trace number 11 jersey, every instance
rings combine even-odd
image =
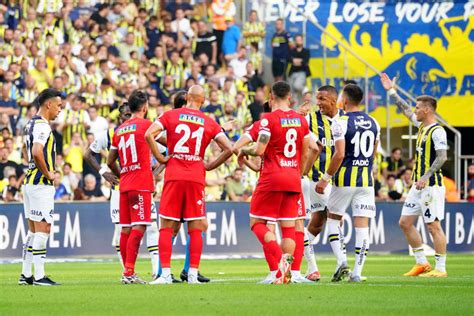
[[[120,184],[120,192],[135,191],[141,191],[154,192],[154,184],[151,166],[151,152],[145,138],[145,134],[147,130],[152,123],[149,120],[137,118],[132,118],[119,126],[114,135],[112,141],[111,149],[117,149],[119,154],[121,167]]]
[[[191,181],[205,185],[205,169],[203,160],[206,148],[212,140],[225,135],[218,123],[201,112],[202,111],[186,108],[180,108],[165,112],[154,122],[162,127],[167,132],[167,148],[171,157],[167,164],[164,179],[165,182],[172,181]]]
[[[310,136],[308,124],[305,118],[292,110],[287,111],[277,110],[270,113],[265,114],[260,121],[259,135],[266,135],[270,138],[263,157],[260,177],[258,181],[257,189],[263,191],[272,191],[301,192],[301,176],[300,171],[303,139]]]

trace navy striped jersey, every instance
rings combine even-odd
[[[32,149],[34,143],[39,143],[44,146],[43,153],[47,168],[50,171],[54,171],[56,151],[56,142],[50,126],[47,120],[36,114],[27,124],[25,127],[25,136],[24,141],[27,151],[29,164],[24,181],[24,184],[40,185],[53,185],[53,181],[48,180],[38,168],[33,158]]]
[[[318,158],[315,162],[308,174],[308,176],[312,181],[317,182],[326,171],[328,169],[332,156],[334,152],[334,141],[332,138],[331,130],[331,126],[332,122],[340,116],[344,115],[344,111],[340,108],[335,118],[330,118],[322,114],[321,111],[315,111],[307,115],[307,119],[310,131],[319,139],[323,146],[322,150]]]
[[[414,182],[417,182],[429,169],[436,157],[436,150],[443,149],[447,149],[447,141],[445,129],[437,123],[424,127],[420,124],[416,144],[415,163],[412,177]],[[428,186],[444,186],[442,171],[439,168],[429,179]]]
[[[333,180],[334,184],[339,187],[370,187],[374,184],[372,171],[374,158],[374,151],[376,151],[376,144],[380,137],[380,125],[371,117],[363,112],[348,112],[333,123],[331,127],[334,141],[336,142],[341,139],[345,139],[345,156],[340,168],[336,173]]]

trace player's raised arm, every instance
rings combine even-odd
[[[119,157],[117,148],[115,148],[111,147],[107,159],[107,164],[110,169],[112,172],[116,177],[120,177],[120,170],[116,162],[118,158]]]
[[[215,140],[218,145],[222,150],[222,152],[212,161],[205,164],[205,167],[207,171],[213,170],[214,169],[218,167],[228,159],[233,153],[232,149],[232,145],[229,140],[225,134],[220,134],[222,135],[217,136]]]
[[[159,150],[158,145],[155,141],[155,139],[163,130],[163,126],[158,122],[154,122],[148,129],[145,134],[145,137],[148,144],[154,156],[158,161],[161,164],[165,164],[169,159],[169,157],[166,157],[161,154]]]
[[[382,73],[381,78],[381,82],[384,88],[388,93],[397,106],[404,114],[414,125],[418,127],[420,126],[420,122],[417,121],[414,113],[410,105],[397,94],[395,87],[395,77],[391,81],[386,73]]]

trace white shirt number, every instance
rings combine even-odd
[[[374,144],[375,136],[373,132],[369,130],[365,130],[364,132],[360,133],[360,131],[357,131],[351,141],[351,144],[354,144],[354,156],[355,158],[359,157],[361,153],[364,157],[368,158],[372,156],[374,151]]]
[[[131,155],[132,163],[136,163],[138,159],[137,158],[137,154],[135,140],[135,135],[131,133],[127,141],[125,141],[125,135],[120,138],[119,146],[119,150],[122,150],[123,161],[123,165],[127,165],[127,158],[126,151],[129,147],[131,151]]]
[[[296,130],[292,128],[287,131],[286,136],[286,143],[284,147],[284,153],[285,157],[289,158],[293,158],[296,154],[296,148],[297,132]]]
[[[200,149],[204,132],[204,127],[199,128],[191,134],[191,131],[189,126],[185,124],[180,124],[176,127],[175,131],[177,134],[181,134],[181,132],[184,132],[183,136],[179,140],[176,144],[174,148],[174,153],[187,154],[189,153],[189,147],[184,145],[189,139],[190,137],[196,139],[195,151],[194,155],[198,156],[200,152]]]

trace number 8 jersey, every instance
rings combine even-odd
[[[135,191],[141,191],[154,192],[154,184],[151,166],[151,152],[146,141],[145,136],[146,131],[152,123],[147,119],[133,118],[128,120],[118,127],[113,137],[111,149],[117,149],[120,159],[121,170],[120,181],[120,192]]]
[[[198,110],[186,108],[180,108],[165,112],[154,122],[162,127],[167,132],[167,145],[169,154],[171,157],[167,164],[164,181],[191,181],[205,185],[205,169],[203,160],[206,149],[211,141],[225,135],[220,125],[214,120]]]
[[[277,110],[270,113],[265,114],[260,121],[259,135],[268,135],[270,139],[264,154],[262,164],[260,177],[258,183],[258,189],[262,191],[272,191],[301,192],[301,180],[300,167],[303,142],[303,138],[310,137],[309,127],[305,118],[292,110],[288,111]]]
[[[340,116],[338,120],[332,124],[331,129],[335,143],[343,138],[345,141],[345,156],[341,166],[334,176],[334,184],[339,187],[372,187],[374,184],[372,169],[373,169],[374,153],[377,144],[380,138],[380,127],[375,119],[363,112],[349,112],[344,115]]]

